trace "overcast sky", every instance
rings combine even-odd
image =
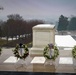
[[[4,19],[5,20],[7,16],[7,15],[12,14],[19,14],[25,19],[29,18],[30,19],[39,18],[43,19],[41,18],[45,19],[43,18],[49,18],[57,20],[61,14],[65,16],[70,17],[71,15],[75,15],[76,17],[76,0],[0,0],[0,7],[1,5],[4,9],[5,10],[0,10],[0,19]]]

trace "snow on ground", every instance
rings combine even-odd
[[[58,47],[74,47],[75,44],[76,46],[76,41],[69,35],[55,35],[55,42]]]

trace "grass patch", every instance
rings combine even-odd
[[[2,45],[7,44],[7,41],[2,39],[0,39],[0,46],[4,46]]]
[[[12,40],[7,42],[7,40],[0,39],[0,46],[3,47],[15,47],[17,43],[18,44],[20,43],[28,45],[28,47],[31,47],[32,45],[32,41],[31,43],[32,39],[33,38],[27,37],[29,38],[25,38],[14,40]]]

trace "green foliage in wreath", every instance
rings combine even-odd
[[[0,50],[0,56],[2,52],[2,51],[1,47]]]
[[[54,60],[58,57],[59,53],[59,51],[57,47],[55,45],[53,49],[54,49],[54,54],[51,58],[50,55],[48,53],[49,49],[50,50],[49,46],[47,46],[44,48],[43,55],[44,57],[48,59],[53,59]]]
[[[19,44],[17,44],[14,50],[13,51],[13,52],[16,58],[17,56],[17,60],[19,57],[20,59],[24,59],[29,55],[29,51],[26,45],[24,44],[23,43],[22,47],[24,50],[24,54],[21,56],[19,53],[19,48],[20,48]]]
[[[74,46],[72,50],[72,54],[73,58],[75,58],[76,60],[76,46]]]

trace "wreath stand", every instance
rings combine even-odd
[[[54,60],[55,62],[55,60],[58,56],[59,55],[59,51],[57,47],[52,44],[47,44],[49,45],[45,47],[44,50],[43,55],[46,59],[48,62],[44,63],[46,64],[50,63],[50,65],[55,65]]]
[[[53,61],[52,57],[54,54],[54,49],[49,49],[48,54],[50,58],[45,60],[48,61],[44,64],[47,64],[54,65],[54,59]]]
[[[19,60],[23,63],[19,63],[17,67],[16,65],[16,70],[19,71],[19,69],[26,69],[26,64],[23,62],[26,60],[21,59]],[[16,62],[16,64],[17,64],[17,63]]]
[[[20,64],[19,62],[18,67],[16,67],[17,71],[21,68],[24,69],[22,68],[26,69],[26,65],[25,67],[24,64],[25,59],[20,59],[19,57],[20,61],[19,60]],[[23,55],[22,50],[24,49],[20,48],[19,50],[20,52],[19,53],[22,58],[22,53]],[[17,60],[18,60],[18,59],[17,58]],[[17,64],[17,63],[16,62],[16,64]]]
[[[21,66],[17,67],[15,66],[18,72],[18,69],[22,68],[26,69],[26,66],[24,66],[24,62],[26,57],[28,56],[29,52],[27,46],[24,45],[20,43],[21,44],[17,44],[15,49],[13,51],[16,58],[17,56],[17,60],[20,59],[19,63],[21,60],[21,63],[20,64],[16,63],[17,64]]]

